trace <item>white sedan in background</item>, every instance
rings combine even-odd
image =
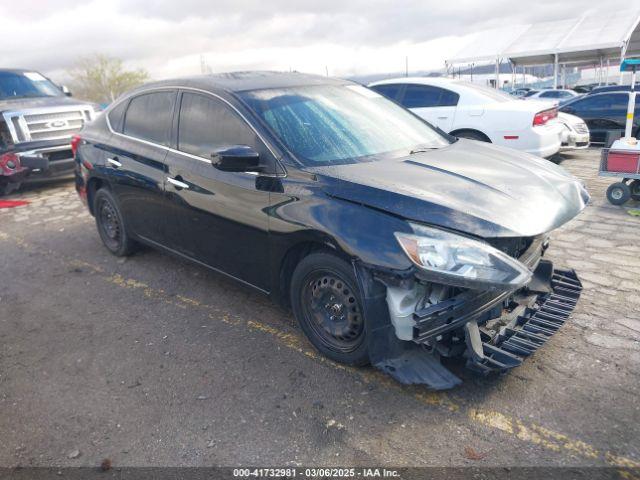
[[[588,148],[590,143],[590,132],[585,122],[580,118],[574,115],[568,114],[563,112],[559,112],[558,117],[558,122],[564,127],[561,136],[561,150],[563,151],[567,150],[584,149]]]
[[[526,100],[544,100],[555,101],[561,104],[578,97],[582,95],[572,90],[568,89],[544,89],[537,91],[531,91],[526,94],[522,97]]]
[[[459,80],[437,77],[405,77],[375,82],[369,85],[371,89],[395,101],[444,131],[458,137],[483,141],[505,146],[543,157],[551,157],[559,151],[561,144],[561,137],[564,127],[557,121],[558,111],[555,102],[545,102],[541,101],[529,102],[520,100],[501,91]]]

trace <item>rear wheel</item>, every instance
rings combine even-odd
[[[631,197],[631,191],[630,187],[626,184],[622,182],[617,182],[610,185],[607,190],[606,195],[609,202],[614,205],[621,205],[627,202]]]
[[[635,200],[640,201],[640,180],[637,179],[632,181],[629,185],[630,190],[631,198]]]
[[[135,250],[136,244],[134,240],[127,234],[124,220],[117,203],[112,193],[106,189],[101,189],[96,192],[94,199],[94,211],[97,228],[100,236],[104,244],[110,252],[117,256],[126,256],[131,254]]]
[[[291,302],[294,314],[304,332],[312,344],[327,357],[338,362],[353,365],[365,365],[369,363],[367,337],[359,288],[351,265],[334,255],[325,253],[313,253],[304,258],[298,265],[293,274],[291,284]]]

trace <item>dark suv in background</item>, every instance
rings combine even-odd
[[[582,96],[561,106],[559,111],[580,117],[584,120],[590,130],[590,142],[603,144],[607,142],[607,135],[623,133],[626,125],[626,116],[629,98],[629,91],[615,91],[603,93],[594,93]],[[640,116],[635,115],[632,134],[637,137],[640,131]],[[640,96],[637,96],[635,108],[637,112],[640,104]]]
[[[81,129],[85,122],[92,120],[95,116],[96,110],[92,104],[70,98],[69,93],[38,72],[26,70],[10,69],[0,69],[0,195],[8,194],[19,187],[22,182],[39,178],[52,178],[73,173],[73,156],[71,146],[71,136]]]

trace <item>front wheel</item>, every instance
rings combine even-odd
[[[99,234],[104,244],[111,253],[117,256],[126,256],[131,254],[135,250],[136,244],[134,240],[127,234],[124,220],[114,196],[109,190],[103,188],[96,191],[94,202],[94,210],[96,223]]]
[[[313,253],[304,258],[298,265],[293,274],[291,284],[291,302],[294,314],[305,334],[313,345],[325,356],[337,362],[352,365],[365,365],[369,363],[367,335],[360,293],[352,266],[348,263],[334,255],[326,253]]]
[[[617,182],[610,185],[607,190],[606,195],[609,202],[614,205],[621,205],[625,203],[630,199],[631,195],[631,191],[630,187],[626,184],[622,182]]]
[[[3,183],[5,184],[0,184],[0,197],[8,195],[14,191],[18,190],[22,184],[18,183]]]

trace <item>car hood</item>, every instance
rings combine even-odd
[[[590,197],[581,183],[560,167],[540,158],[513,150],[484,143],[461,139],[446,147],[404,157],[351,164],[307,168],[316,175],[327,195],[368,206],[410,220],[443,227],[486,238],[520,236],[536,236],[553,230],[576,216],[586,205]]]
[[[0,111],[17,111],[35,108],[41,108],[65,106],[78,105],[94,105],[90,103],[78,100],[70,97],[62,96],[58,96],[56,97],[44,97],[22,98],[0,100]]]

